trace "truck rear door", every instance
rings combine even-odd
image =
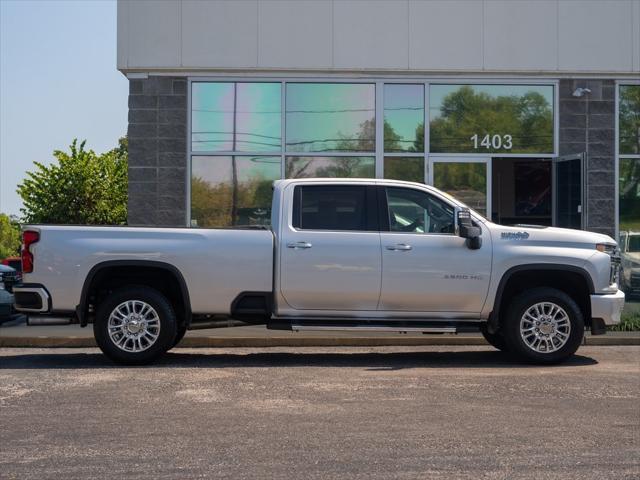
[[[376,310],[381,288],[381,270],[380,239],[376,201],[376,186],[357,184],[303,184],[294,186],[293,206],[281,229],[280,244],[280,287],[282,295],[291,308],[302,310],[333,310],[337,311],[360,310]]]

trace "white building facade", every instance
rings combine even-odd
[[[437,0],[430,1],[284,0],[222,1],[174,0],[150,1],[118,0],[118,69],[129,78],[129,224],[207,227],[269,223],[272,180],[280,178],[324,176],[390,178],[430,183],[452,194],[495,221],[506,224],[540,224],[581,228],[611,234],[640,228],[640,0]]]

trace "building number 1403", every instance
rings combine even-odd
[[[512,147],[512,136],[508,134],[502,135],[497,134],[491,135],[492,134],[487,134],[481,137],[477,134],[475,134],[469,138],[474,142],[474,149],[481,147],[488,149],[492,148],[496,150],[501,149],[510,150]]]

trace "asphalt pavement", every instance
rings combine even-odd
[[[583,347],[568,363],[551,367],[521,365],[488,347],[473,346],[412,347],[224,349],[176,349],[154,367],[122,368],[109,363],[96,349],[0,349],[0,477],[32,479],[54,478],[75,479],[110,478],[161,479],[167,478],[290,479],[453,479],[635,479],[640,477],[640,347]]]
[[[188,331],[180,346],[184,347],[212,348],[245,347],[271,347],[282,346],[291,347],[314,346],[378,346],[447,345],[488,345],[480,333],[448,334],[394,333],[351,331],[310,331],[296,332],[280,330],[268,330],[264,325],[220,328]],[[91,324],[85,328],[75,325],[44,325],[32,326],[26,325],[24,318],[19,318],[0,325],[0,347],[96,347]],[[605,335],[593,336],[586,332],[584,343],[588,345],[640,345],[640,332],[609,332]]]

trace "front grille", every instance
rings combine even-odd
[[[1,275],[2,281],[9,283],[14,283],[18,281],[19,280],[17,272],[12,272],[10,273],[8,272]]]
[[[632,290],[640,289],[640,272],[632,272],[630,275],[630,286]]]
[[[0,281],[2,281],[7,291],[12,292],[13,286],[19,282],[21,278],[17,272],[6,272],[0,275]]]

